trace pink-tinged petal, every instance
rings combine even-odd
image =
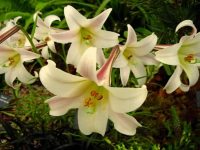
[[[84,77],[89,79],[95,82],[97,82],[97,78],[96,63],[97,62],[96,58],[97,48],[93,47],[89,47],[91,48],[86,49],[84,53],[81,58],[77,67],[77,72]]]
[[[44,29],[48,28],[47,24],[45,24],[43,20],[38,16],[37,17],[37,26]]]
[[[199,71],[197,66],[190,64],[188,64],[184,63],[186,64],[181,64],[181,66],[185,72],[189,80],[189,86],[192,86],[197,83],[197,82],[199,78]]]
[[[174,91],[179,87],[182,85],[180,78],[182,71],[181,67],[179,66],[177,66],[174,72],[168,81],[164,88],[168,94],[173,92]]]
[[[39,27],[36,27],[35,29],[34,38],[36,38],[36,39],[44,41],[47,36],[48,38],[48,31],[49,33],[48,29]]]
[[[54,41],[51,40],[47,42],[47,44],[49,48],[52,52],[56,53],[56,49],[55,46]]]
[[[181,43],[178,43],[164,49],[160,50],[156,52],[155,53],[156,57],[155,55],[155,59],[165,64],[172,65],[178,65],[179,63],[178,52],[181,47]]]
[[[140,60],[136,58],[133,58],[137,61],[133,64],[129,64],[129,66],[131,70],[136,78],[138,83],[139,86],[140,84],[140,86],[145,84],[147,76],[146,69],[144,65],[141,61],[142,60]]]
[[[112,65],[119,53],[119,47],[118,45],[114,47],[111,52],[109,57],[105,63],[98,71],[97,76],[99,84],[103,84],[102,83],[109,85],[110,78],[110,74],[112,67]]]
[[[106,61],[106,58],[105,58],[103,50],[100,48],[98,48],[97,51],[97,61],[98,65],[102,66]]]
[[[26,50],[19,48],[21,49],[15,49],[20,55],[21,56],[21,60],[24,62],[25,61],[27,61],[39,58],[40,56],[40,55],[30,51]]]
[[[161,63],[156,60],[154,55],[150,53],[146,55],[145,56],[141,56],[139,57],[141,61],[142,61],[144,65],[158,65]]]
[[[14,68],[9,68],[9,69],[5,74],[5,80],[6,84],[14,88],[13,83],[17,76],[16,72]]]
[[[168,47],[170,46],[172,45],[169,45],[165,44],[167,45],[162,44],[164,45],[160,44],[159,45],[155,45],[154,49],[156,50],[160,50]]]
[[[102,27],[109,15],[112,10],[111,8],[109,9],[108,9],[102,12],[102,13],[95,17],[91,19],[88,19],[89,23],[89,26],[87,27],[95,29],[101,29]]]
[[[192,28],[193,30],[191,36],[195,35],[197,32],[197,30],[195,26],[192,21],[193,20],[185,20],[181,22],[180,22],[177,26],[175,30],[176,32],[181,28],[187,26],[193,27]]]
[[[67,97],[71,98],[73,97],[77,97],[84,93],[88,88],[90,86],[91,82],[86,79],[85,78],[69,74],[57,68],[56,69],[56,65],[53,61],[49,60],[48,61],[48,65],[42,67],[39,73],[40,80],[42,83],[47,89],[48,90],[55,95],[63,97]]]
[[[151,52],[154,48],[157,42],[157,37],[153,32],[152,34],[148,36],[140,41],[134,44],[133,49],[134,47],[134,54],[138,56],[142,56],[146,55]]]
[[[111,107],[114,112],[123,113],[125,113],[130,112],[135,110],[141,106],[145,100],[147,96],[147,89],[145,85],[144,85],[140,88],[127,88],[109,87],[105,87],[109,92],[109,102]]]
[[[78,30],[68,30],[66,31],[60,32],[54,33],[56,32],[51,32],[49,35],[52,40],[59,43],[70,43],[74,41],[75,40],[79,40],[77,36],[78,36],[77,33],[78,35]]]
[[[128,24],[127,26],[128,28],[128,35],[127,40],[125,44],[125,45],[130,47],[134,46],[134,45],[137,41],[137,36],[134,30],[131,26],[131,25]]]
[[[113,64],[114,69],[115,68],[119,68],[126,67],[128,65],[128,61],[127,60],[124,56],[122,52],[120,52],[120,53]]]
[[[55,96],[45,101],[46,104],[47,102],[50,108],[50,115],[55,116],[60,116],[66,114],[70,109],[77,108],[81,105],[81,97],[77,97],[71,98],[61,97]]]
[[[30,74],[26,69],[23,64],[19,63],[18,63],[16,67],[15,65],[15,71],[16,75],[20,82],[21,80],[21,82],[26,84],[30,84],[34,82],[36,82],[34,81],[38,78],[37,77]]]
[[[84,134],[87,135],[92,134],[90,133],[95,132],[101,134],[103,137],[104,135],[107,127],[108,115],[108,106],[103,103],[99,103],[101,104],[98,104],[94,113],[88,113],[86,109],[81,107],[78,110],[78,123],[80,131]]]
[[[94,43],[93,43],[95,47],[100,48],[107,48],[112,47],[118,44],[118,36],[120,35],[114,32],[102,30],[97,30],[96,32],[95,30],[94,37],[95,35],[94,39],[95,37]]]
[[[69,5],[64,8],[64,13],[66,20],[67,23],[69,28],[72,29],[80,29],[80,27],[83,27],[87,25],[88,24],[88,20],[74,8],[71,6]]]
[[[130,72],[130,68],[128,66],[120,68],[120,73],[121,81],[123,86],[126,86],[127,83],[129,78]]]
[[[57,20],[58,21],[60,21],[60,18],[58,16],[54,15],[50,15],[46,17],[45,16],[44,22],[49,28],[53,22]]]
[[[137,122],[137,121],[134,117],[130,116],[127,114],[117,113],[110,111],[109,114],[109,118],[114,124],[115,129],[121,133],[127,135],[135,135],[136,131],[137,126],[138,127],[141,127],[141,124]]]

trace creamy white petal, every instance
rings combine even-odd
[[[50,60],[48,60],[48,65],[42,67],[39,73],[39,76],[42,83],[49,91],[58,96],[65,97],[75,97],[79,96],[86,91],[89,86],[90,86],[91,82],[86,79],[85,78],[69,74],[57,68],[56,67],[54,62]]]
[[[129,66],[124,67],[120,68],[120,76],[123,87],[124,85],[125,87],[127,83],[129,78],[130,73],[130,69]]]
[[[156,57],[155,55],[155,59],[165,64],[172,65],[177,65],[179,64],[178,53],[179,50],[181,46],[181,43],[178,43],[164,49],[160,50],[156,52],[155,53]]]
[[[20,82],[21,81],[22,83],[29,84],[33,83],[36,79],[36,77],[30,74],[26,69],[23,64],[19,63],[18,63],[16,67],[15,65],[15,69],[16,75]]]
[[[144,65],[157,65],[161,63],[156,60],[154,55],[150,53],[144,56],[140,56],[139,58],[142,62]]]
[[[103,50],[100,48],[98,48],[97,51],[97,62],[99,66],[101,66],[106,62],[106,58],[105,58]]]
[[[112,47],[118,44],[118,38],[119,34],[114,32],[102,30],[98,30],[94,32],[95,39],[93,44],[94,44],[95,47],[100,48],[107,48]]]
[[[190,64],[181,64],[181,66],[187,75],[189,80],[189,86],[192,86],[197,83],[197,82],[199,78],[199,71],[197,66]]]
[[[20,48],[16,49],[15,50],[20,54],[21,58],[21,59],[23,62],[26,61],[32,60],[40,57],[40,55],[30,51],[26,50],[25,50],[21,48],[19,49]]]
[[[47,42],[47,44],[49,48],[52,52],[56,53],[56,49],[55,46],[54,41],[51,40]]]
[[[98,104],[96,109],[94,113],[88,113],[84,108],[80,107],[78,110],[78,122],[79,128],[81,132],[87,135],[92,134],[90,133],[95,132],[101,134],[103,137],[104,135],[107,127],[108,115],[108,106],[103,104]]]
[[[41,28],[41,29],[48,28],[48,27],[44,22],[38,15],[37,17],[37,26]]]
[[[102,12],[102,13],[95,17],[91,19],[88,19],[89,23],[88,28],[99,29],[103,28],[102,27],[109,15],[112,10],[111,8],[110,8],[106,10]]]
[[[119,68],[126,67],[128,65],[128,61],[127,60],[124,56],[122,52],[120,52],[120,53],[115,61],[113,65],[114,68]]]
[[[200,33],[199,33],[193,38],[189,39],[186,41],[184,41],[182,46],[181,47],[180,53],[183,54],[187,55],[188,54],[199,54],[200,52]]]
[[[128,24],[127,26],[128,28],[128,35],[127,40],[125,44],[125,45],[130,47],[133,46],[134,46],[134,45],[137,41],[137,36],[134,30],[131,26],[131,25]]]
[[[66,30],[68,31],[56,32],[58,33],[52,32],[51,31],[49,35],[52,40],[59,43],[70,43],[74,41],[79,40],[78,34],[79,30]]]
[[[76,68],[80,60],[82,55],[84,52],[86,48],[84,45],[80,45],[80,44],[75,42],[73,43],[72,43],[68,51],[66,61],[67,64],[71,64],[75,66]]]
[[[181,28],[187,26],[193,27],[192,28],[193,30],[192,35],[195,35],[197,32],[197,30],[195,26],[192,21],[193,20],[185,20],[181,22],[177,25],[177,26],[175,30],[176,32]]]
[[[129,66],[134,75],[137,79],[138,85],[140,85],[140,86],[144,84],[145,84],[147,76],[146,69],[144,65],[141,61],[142,60],[137,59],[139,58],[133,58],[135,59],[135,63],[133,64],[129,64]]]
[[[64,13],[66,20],[67,23],[70,29],[80,29],[78,28],[83,27],[87,25],[88,24],[88,20],[74,8],[71,6],[69,5],[64,8]]]
[[[2,74],[6,73],[9,69],[10,68],[4,67],[0,67],[0,74]]]
[[[60,21],[60,18],[58,16],[54,15],[50,15],[46,17],[45,16],[44,22],[49,28],[53,22],[57,20],[58,21]]]
[[[146,55],[152,51],[155,46],[157,42],[157,37],[153,32],[152,34],[148,36],[140,41],[136,43],[135,43],[133,47],[135,55],[139,56],[143,56]]]
[[[97,78],[96,63],[97,62],[96,58],[97,48],[93,47],[91,47],[87,49],[82,56],[77,67],[77,72],[81,74],[84,77],[95,82],[97,82]]]
[[[44,48],[43,46],[41,53],[42,57],[46,58],[44,59],[49,59],[50,53],[49,55],[48,47],[46,45]]]
[[[6,60],[7,61],[9,57],[10,57],[16,54],[16,53],[13,49],[3,45],[0,45],[0,66],[3,62],[4,64]]]
[[[109,87],[105,87],[109,92],[109,102],[111,107],[114,112],[125,113],[130,112],[135,110],[141,106],[145,100],[147,96],[147,89],[145,85],[140,88],[127,88]]]
[[[55,116],[60,116],[66,114],[70,109],[77,108],[81,105],[81,97],[75,97],[71,98],[61,97],[55,96],[45,101],[46,104],[47,102],[50,108],[50,115]]]
[[[130,116],[127,114],[117,113],[110,111],[109,114],[109,118],[114,124],[115,129],[121,133],[127,135],[135,135],[136,131],[137,126],[138,127],[141,127],[141,124],[137,122],[137,121],[134,117]]]
[[[173,92],[174,91],[179,87],[180,87],[182,83],[181,84],[180,76],[182,72],[182,70],[180,66],[177,66],[174,72],[168,81],[164,88],[168,94]]]
[[[13,83],[17,76],[16,72],[14,68],[11,69],[10,67],[9,69],[5,74],[5,80],[6,84],[7,84],[12,87],[14,87],[13,84]]]

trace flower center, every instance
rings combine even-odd
[[[104,97],[101,93],[102,92],[99,92],[95,90],[91,90],[89,96],[84,99],[84,104],[83,104],[86,109],[86,112],[89,113],[93,114],[96,110],[96,107],[100,101],[102,101]]]
[[[15,55],[8,58],[1,66],[4,67],[8,67],[13,66],[13,67],[18,63],[20,59],[20,55],[19,54],[15,54]]]
[[[184,61],[185,61],[192,64],[199,63],[200,63],[200,60],[197,58],[196,58],[194,54],[188,54],[185,58],[184,56]]]
[[[131,59],[133,56],[132,52],[128,49],[126,49],[123,54],[128,60],[132,60]]]
[[[83,42],[87,45],[92,46],[93,41],[92,43],[93,39],[92,33],[83,28],[84,29],[81,29],[80,33],[81,31],[81,38]]]

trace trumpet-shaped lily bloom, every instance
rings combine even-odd
[[[131,70],[136,78],[137,78],[138,84],[140,86],[144,84],[145,84],[147,75],[145,65],[156,65],[159,63],[154,59],[154,55],[150,53],[156,44],[157,42],[157,36],[154,34],[152,34],[141,40],[142,41],[137,42],[137,37],[135,32],[133,28],[129,25],[127,25],[128,27],[128,36],[125,45],[121,46],[120,48],[121,52],[120,52],[119,56],[115,62],[114,65],[115,68],[120,68],[120,75],[123,87],[124,86],[127,84],[129,78],[130,72]]]
[[[6,45],[1,44],[0,47],[0,74],[4,74],[5,72],[5,80],[8,85],[12,87],[13,87],[13,83],[16,78],[17,78],[23,83],[29,84],[34,82],[36,78],[36,77],[31,75],[25,68],[23,64],[23,62],[32,60],[37,58],[41,56],[39,55],[34,53],[23,49],[21,48],[12,48]]]
[[[2,44],[7,45],[14,48],[21,48],[25,46],[30,46],[30,45],[26,37],[23,33],[22,31],[18,31],[18,32],[7,38]],[[0,34],[1,35],[2,35],[6,32],[10,30],[16,25],[16,22],[22,17],[17,17],[12,20],[10,20],[7,22],[5,27],[1,29]]]
[[[134,135],[138,126],[142,126],[136,121],[136,119],[125,113],[136,110],[139,106],[140,107],[146,98],[147,94],[147,90],[145,85],[140,88],[129,88],[109,87],[109,79],[111,67],[118,51],[113,50],[110,56],[106,62],[101,68],[100,70],[96,71],[96,54],[97,48],[91,47],[86,50],[82,57],[78,66],[77,65],[77,70],[82,77],[73,75],[65,72],[57,68],[54,62],[48,59],[48,65],[43,67],[39,73],[40,79],[43,85],[51,92],[56,95],[45,102],[48,103],[50,107],[50,115],[57,116],[63,115],[73,108],[78,108],[78,123],[80,131],[85,134],[88,135],[94,132],[104,135],[106,130],[107,124],[109,118],[114,124],[115,129],[124,134],[129,135]]]
[[[52,52],[56,53],[56,50],[55,45],[53,40],[50,36],[50,32],[58,32],[63,30],[52,28],[51,26],[53,22],[57,20],[58,21],[60,21],[60,18],[58,16],[54,15],[50,15],[46,17],[45,16],[44,22],[38,15],[37,18],[36,20],[36,15],[35,17],[34,15],[35,19],[36,21],[37,19],[37,28],[36,26],[34,37],[39,40],[43,42],[46,42],[47,44],[48,45],[42,48],[42,52],[41,52],[43,57],[47,59],[49,58],[49,56],[48,47]]]
[[[165,64],[172,65],[176,66],[176,69],[167,83],[164,88],[164,90],[165,88],[167,93],[171,93],[177,89],[178,88],[179,88],[183,91],[188,91],[190,87],[191,86],[192,86],[197,82],[199,77],[199,73],[198,66],[200,66],[199,62],[200,50],[200,33],[197,33],[197,29],[196,28],[191,20],[186,20],[180,23],[179,23],[177,27],[176,26],[176,31],[185,26],[189,26],[193,28],[193,33],[189,36],[184,36],[180,39],[179,43],[167,47],[163,49],[156,52],[156,59],[161,62]],[[182,82],[180,77],[183,71],[185,72],[188,78],[189,82],[188,84]]]
[[[91,19],[88,19],[82,15],[75,9],[72,6],[68,5],[68,6],[64,8],[64,12],[66,20],[67,23],[70,30],[63,32],[56,33],[52,33],[51,36],[52,37],[54,41],[61,43],[71,43],[66,60],[66,63],[71,64],[75,66],[77,66],[80,59],[83,54],[87,48],[92,47],[97,47],[98,49],[97,51],[98,55],[97,60],[100,65],[102,65],[103,64],[105,60],[102,48],[107,48],[112,47],[118,44],[118,38],[119,34],[109,31],[101,30],[102,27],[104,23],[109,15],[112,9],[108,9],[103,12],[97,16]]]

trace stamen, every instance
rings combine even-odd
[[[51,40],[50,37],[46,36],[48,37],[45,37],[44,41],[47,42]]]
[[[103,99],[103,95],[102,95],[96,91],[94,90],[93,89],[90,93],[90,96],[84,99],[84,103],[83,106],[87,108],[86,109],[87,113],[94,113],[96,108],[96,105],[99,103],[97,102]]]
[[[195,54],[190,54],[185,57],[184,58],[185,61],[193,64],[194,63],[196,63],[196,59],[194,55]]]

